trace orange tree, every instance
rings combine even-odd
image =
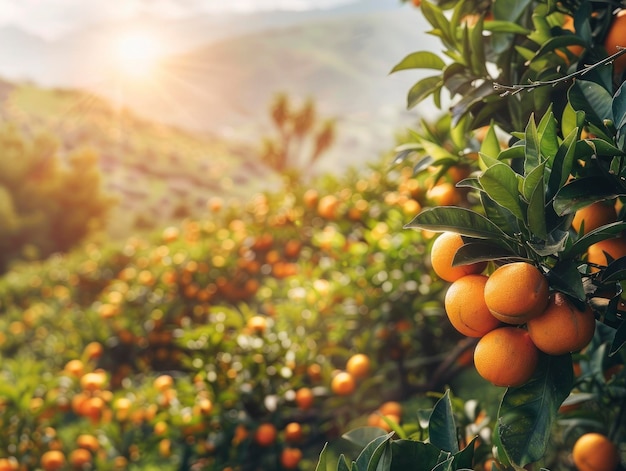
[[[533,465],[558,469],[616,469],[624,461],[626,440],[626,375],[624,371],[626,334],[622,296],[626,265],[624,208],[621,200],[626,194],[626,107],[622,48],[626,43],[624,17],[620,2],[478,1],[416,2],[443,46],[443,55],[422,51],[410,54],[393,68],[394,72],[410,69],[432,69],[436,73],[420,80],[408,91],[409,108],[431,96],[437,106],[449,101],[449,114],[434,125],[424,123],[398,151],[396,163],[412,163],[416,175],[428,174],[432,185],[453,167],[469,166],[472,172],[455,186],[467,192],[467,199],[454,206],[425,208],[406,228],[461,234],[462,244],[448,243],[449,256],[433,255],[433,265],[455,289],[448,314],[467,334],[478,338],[474,358],[478,373],[492,383],[505,387],[487,450],[460,434],[458,404],[445,393],[416,432],[410,433],[398,426],[389,434],[380,429],[361,429],[346,436],[365,447],[355,462],[340,457],[337,470],[466,469],[485,461],[488,469],[519,469]],[[593,449],[580,441],[571,455],[576,439],[592,432],[601,434],[604,448]],[[478,330],[467,330],[467,319],[483,319],[490,314],[500,322],[481,321]],[[487,262],[486,275],[477,275],[480,269],[454,269]],[[457,282],[464,281],[465,304],[457,299]],[[319,469],[324,469],[328,452],[322,452]],[[606,217],[598,217],[607,206]]]

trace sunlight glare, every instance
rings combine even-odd
[[[156,36],[145,31],[136,31],[126,33],[118,38],[115,45],[115,51],[116,67],[121,74],[131,79],[144,79],[150,76],[156,69],[161,54],[160,45]]]

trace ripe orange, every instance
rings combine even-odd
[[[386,415],[393,415],[398,417],[402,416],[403,409],[401,403],[394,401],[387,401],[380,406],[378,410],[381,414]]]
[[[453,283],[448,289],[446,293],[444,302],[445,310],[452,325],[462,334],[471,337],[481,337],[498,326],[501,322],[493,316],[485,303],[484,292],[488,277],[483,275],[466,275]]]
[[[298,465],[302,458],[302,451],[297,448],[286,448],[282,450],[280,457],[280,461],[283,468],[288,469],[297,469]]]
[[[248,319],[247,323],[247,327],[250,333],[257,334],[263,334],[267,327],[267,322],[265,317],[259,315],[255,315]]]
[[[165,375],[161,375],[154,379],[153,383],[153,387],[159,391],[163,392],[172,387],[174,383],[172,376],[163,374]]]
[[[64,371],[69,374],[76,377],[81,377],[84,372],[84,363],[78,359],[74,359],[67,362],[64,368]]]
[[[412,4],[416,7],[420,7],[421,5],[421,0],[412,0]]]
[[[604,40],[604,47],[610,56],[618,51],[617,45],[618,46],[626,47],[626,9],[619,10],[614,17],[612,23]],[[614,61],[613,66],[614,75],[620,77],[626,68],[626,56],[623,55]]]
[[[65,466],[66,461],[65,456],[62,451],[58,450],[49,450],[44,453],[41,457],[40,462],[42,468],[46,471],[55,471],[61,469]]]
[[[319,201],[317,205],[317,211],[318,215],[325,219],[332,220],[336,219],[337,215],[337,211],[339,207],[340,203],[339,199],[334,195],[330,194],[322,197]]]
[[[597,202],[582,208],[575,213],[572,223],[572,226],[575,231],[580,233],[582,228],[583,231],[581,235],[589,232],[599,227],[617,221],[617,215],[614,203]]]
[[[93,371],[95,372],[90,372],[83,375],[80,380],[80,384],[83,389],[89,391],[95,391],[103,388],[106,382],[106,373],[102,371]]]
[[[277,437],[277,432],[276,428],[273,424],[269,423],[264,423],[259,425],[259,426],[255,432],[254,439],[257,444],[264,447],[268,447],[274,443]]]
[[[575,442],[572,453],[573,460],[576,467],[579,471],[612,471],[616,470],[620,462],[619,450],[614,443],[610,441],[607,437],[599,433],[585,433]]]
[[[88,434],[82,434],[77,437],[76,441],[76,445],[81,448],[84,448],[92,452],[96,452],[100,448],[100,444],[98,440],[94,435]]]
[[[574,20],[573,16],[566,16],[562,25],[562,29],[573,32],[575,32]],[[573,45],[566,48],[575,56],[581,56],[584,50],[583,46],[577,45]],[[554,52],[561,57],[569,64],[569,58],[567,54],[561,50],[558,49]]]
[[[587,260],[591,265],[606,266],[608,263],[607,254],[613,259],[617,259],[626,255],[626,239],[622,237],[603,240],[590,246],[587,251]],[[591,271],[598,271],[598,269],[592,266]]]
[[[17,471],[19,468],[19,464],[16,458],[12,457],[8,457],[10,458],[0,458],[0,471]]]
[[[291,422],[285,426],[285,440],[289,442],[298,442],[302,439],[303,433],[301,424],[297,422]]]
[[[538,360],[538,350],[533,343],[527,331],[523,329],[514,327],[502,327],[491,331],[481,338],[475,348],[474,359],[476,370],[482,377],[497,386],[519,386],[527,382],[535,370]]]
[[[368,356],[364,354],[356,354],[348,359],[346,366],[346,371],[351,374],[355,378],[362,378],[367,377],[370,371],[371,365],[370,360]]]
[[[426,197],[435,205],[440,206],[449,206],[457,204],[459,200],[459,196],[456,187],[452,183],[444,182],[435,185],[427,191]]]
[[[92,456],[89,450],[83,448],[79,448],[72,451],[69,456],[69,461],[73,468],[78,469],[83,469],[92,462]]]
[[[532,264],[525,262],[514,262],[502,266],[495,270],[486,283],[484,296],[486,304],[493,316],[505,323],[514,324],[522,324],[539,315],[545,310],[549,296],[549,287],[545,276]]]
[[[543,314],[528,321],[527,326],[529,334],[534,344],[543,352],[553,355],[559,355],[580,350],[590,342],[595,332],[595,320],[593,312],[589,306],[583,311],[578,310],[563,294],[557,292],[552,295],[546,309]]]
[[[352,394],[356,388],[356,383],[354,377],[349,373],[345,371],[341,371],[334,376],[331,382],[331,389],[335,394],[343,396]]]
[[[466,275],[480,273],[486,268],[486,262],[475,263],[473,264],[453,266],[452,263],[457,250],[465,244],[460,234],[449,232],[443,232],[434,242],[431,249],[431,260],[432,268],[439,277],[448,282],[453,282]]]
[[[295,400],[298,407],[303,410],[307,410],[311,408],[314,402],[314,395],[311,389],[306,387],[304,387],[297,390],[296,393]]]

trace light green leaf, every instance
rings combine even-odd
[[[323,448],[320,454],[317,465],[316,466],[315,471],[327,471],[327,467],[328,449],[328,443],[325,443]]]
[[[525,155],[524,168],[524,175],[526,175],[541,163],[540,156],[540,145],[538,133],[534,120],[534,115],[531,115],[525,130],[525,147],[524,151]]]
[[[494,159],[497,159],[500,152],[500,144],[497,136],[495,130],[493,122],[492,121],[485,136],[480,148],[480,153],[490,157]]]
[[[397,64],[393,68],[390,73],[392,73],[403,70],[412,69],[426,69],[443,70],[446,64],[438,55],[428,51],[421,51],[409,54],[405,57]]]

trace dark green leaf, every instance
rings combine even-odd
[[[373,464],[373,469],[375,470],[378,463],[385,453],[385,450],[394,433],[390,433],[373,439],[361,452],[355,462],[358,470],[371,471],[370,465]]]
[[[383,428],[366,426],[354,429],[342,435],[342,438],[346,439],[360,448],[364,448],[368,444],[378,437],[384,436],[388,433],[381,429]]]
[[[569,34],[567,35],[557,36],[551,38],[547,41],[542,44],[540,48],[537,52],[535,57],[540,57],[549,52],[551,52],[557,49],[561,49],[563,52],[567,51],[567,46],[581,46],[585,47],[586,43],[583,39],[573,34]]]
[[[614,336],[610,349],[609,356],[613,356],[622,348],[626,345],[626,322],[622,322],[620,326],[617,329]]]
[[[595,139],[587,139],[584,141],[591,149],[594,154],[602,156],[621,156],[625,155],[625,152],[603,139],[593,138]]]
[[[618,130],[622,128],[626,123],[626,82],[623,82],[613,97],[612,106],[612,112],[614,120],[614,125]]]
[[[540,242],[534,241],[528,243],[528,245],[534,252],[543,257],[553,256],[563,251],[570,233],[566,231],[553,230],[549,235],[547,239]]]
[[[408,440],[395,440],[391,442],[393,457],[391,467],[391,471],[416,471],[429,470],[433,468],[437,465],[440,453],[439,449],[430,443],[426,443],[418,441]]]
[[[564,260],[557,263],[547,274],[548,279],[551,287],[572,297],[581,301],[585,301],[586,297],[585,290],[582,281],[581,274],[578,269],[578,265],[576,261],[570,260]]]
[[[317,465],[316,466],[315,471],[327,471],[327,463],[328,447],[328,443],[325,443],[323,448],[320,454]]]
[[[474,437],[466,447],[462,450],[454,455],[453,464],[452,469],[458,470],[465,469],[473,470],[473,462],[474,458],[475,444],[477,437]]]
[[[540,187],[543,192],[544,188],[544,181],[545,163],[542,163],[530,172],[526,177],[523,182],[522,191],[524,197],[528,202],[537,188]]]
[[[612,96],[605,88],[596,83],[584,80],[577,80],[573,86],[569,89],[569,100],[572,106],[575,110],[585,112],[587,118],[593,123],[599,126],[603,126],[603,120],[608,119],[612,119]]]
[[[506,260],[520,258],[510,250],[499,245],[495,242],[487,240],[479,240],[466,243],[457,250],[452,263],[453,266],[470,264],[483,261]]]
[[[570,393],[573,383],[573,375],[570,355],[557,356],[541,355],[538,368],[531,380],[523,386],[516,388],[509,388],[504,395],[498,415],[499,437],[508,457],[512,462],[521,467],[538,460],[544,456],[549,442],[550,433],[555,422],[559,406]]]
[[[409,91],[407,101],[407,108],[411,109],[427,97],[435,92],[439,88],[441,87],[441,76],[433,76],[420,79]]]
[[[552,170],[549,178],[548,189],[548,198],[553,197],[566,182],[571,173],[576,156],[576,148],[578,128],[574,128],[567,136],[559,147],[555,156],[552,162]]]
[[[417,174],[429,168],[434,161],[434,158],[430,156],[425,156],[425,157],[419,160],[415,165],[413,170],[414,174]]]
[[[503,163],[499,163],[490,167],[479,176],[479,182],[483,189],[493,201],[510,211],[514,216],[521,220],[524,220],[524,214],[520,202],[518,187],[518,179],[511,167]]]
[[[554,199],[554,210],[560,216],[572,213],[597,201],[603,201],[616,198],[622,194],[619,188],[616,188],[612,181],[600,176],[592,176],[577,179],[562,187],[557,193]]]
[[[351,471],[352,466],[350,465],[345,456],[345,455],[341,454],[338,460],[337,467],[337,471]]]
[[[445,460],[440,461],[433,469],[432,467],[432,471],[452,471],[453,460],[453,456],[447,456]]]
[[[514,234],[520,231],[519,223],[521,222],[510,213],[510,212],[494,202],[486,193],[481,192],[480,195],[481,204],[488,219],[502,230],[508,234]]]
[[[448,452],[455,453],[459,451],[456,427],[452,405],[448,390],[444,395],[438,400],[433,410],[429,420],[429,439],[431,443],[440,449]]]
[[[455,232],[472,237],[482,238],[497,239],[507,237],[498,226],[480,214],[466,208],[454,207],[437,207],[424,210],[405,226],[406,228],[425,229],[437,232],[450,231]]]
[[[451,111],[453,120],[452,123],[454,125],[469,112],[470,112],[473,106],[482,102],[487,96],[498,94],[494,90],[493,83],[486,81],[476,88],[472,89],[472,91],[468,93],[454,105],[452,106]]]
[[[412,53],[403,58],[391,71],[390,74],[401,70],[414,69],[429,69],[442,70],[446,64],[438,55],[428,51],[421,51]]]
[[[473,26],[469,32],[469,42],[470,50],[468,52],[471,60],[472,70],[477,76],[488,76],[488,72],[486,68],[486,61],[484,48],[483,27],[484,21],[482,15],[477,23]]]
[[[625,230],[626,230],[626,222],[615,222],[597,228],[589,232],[580,238],[563,252],[563,257],[570,258],[577,257],[585,253],[590,246],[603,240],[615,237]]]

